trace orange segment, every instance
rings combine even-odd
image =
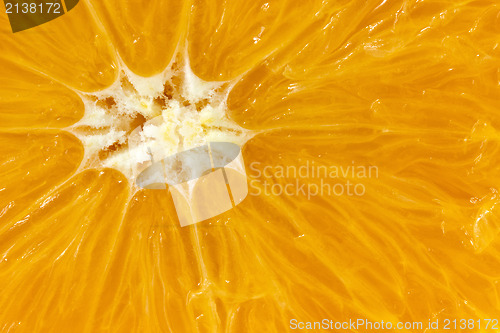
[[[187,240],[179,235],[172,204],[169,194],[162,191],[140,191],[129,202],[116,247],[115,253],[109,265],[109,269],[100,299],[98,324],[102,327],[116,327],[118,331],[139,331],[143,326],[153,330],[159,330],[163,327],[168,327],[172,330],[184,331],[189,329],[190,325],[184,301],[179,298],[200,282],[194,249],[184,242]],[[188,266],[190,274],[185,274]],[[150,294],[148,298],[143,297]]]
[[[117,245],[115,257],[111,264],[101,304],[102,326],[115,325],[137,329],[146,324],[153,328],[169,327],[174,331],[186,331],[192,329],[193,325],[201,331],[232,326],[239,327],[236,318],[240,309],[254,295],[263,295],[274,292],[272,287],[266,283],[272,270],[258,259],[262,258],[255,246],[241,236],[241,228],[252,230],[251,226],[225,225],[214,219],[208,224],[180,228],[171,197],[165,191],[139,191],[130,202]],[[229,213],[228,219],[237,218],[239,214]],[[146,315],[146,308],[153,312],[153,316]],[[235,257],[228,257],[226,253],[234,253]],[[143,298],[144,294],[152,295],[147,299]],[[145,257],[137,256],[138,251]],[[122,298],[122,302],[115,301]]]
[[[5,128],[37,128],[56,127],[58,128],[68,126],[76,122],[83,116],[84,108],[81,98],[71,90],[54,81],[10,62],[0,74],[0,93],[2,97],[0,100],[0,127]]]
[[[375,128],[393,123],[397,126],[440,129],[447,128],[451,131],[462,131],[465,136],[478,120],[475,113],[481,99],[487,99],[489,103],[481,103],[487,118],[496,123],[496,117],[491,113],[497,105],[494,96],[498,96],[498,46],[486,25],[496,20],[498,9],[494,7],[474,6],[470,8],[457,8],[451,3],[407,5],[408,17],[393,9],[397,2],[385,2],[380,7],[373,1],[367,8],[359,8],[359,3],[355,2],[338,12],[320,33],[308,35],[308,39],[282,51],[247,73],[231,92],[229,104],[233,118],[251,128],[272,128],[290,126],[361,123]],[[455,8],[455,16],[438,15],[447,8]],[[337,16],[343,17],[347,25],[341,24]],[[357,20],[354,26],[348,16]]]
[[[40,71],[46,75],[58,80],[67,85],[83,91],[93,91],[101,89],[111,84],[115,79],[117,72],[115,52],[103,29],[99,27],[95,15],[91,11],[85,1],[81,1],[73,10],[54,20],[31,29],[16,33],[11,32],[10,26],[6,15],[0,15],[0,33],[2,37],[3,50],[0,56],[0,67],[7,66],[4,59],[12,61],[28,68]]]
[[[335,80],[310,81],[289,79],[284,72],[274,72],[263,65],[255,68],[242,78],[230,93],[228,102],[231,118],[245,127],[258,130],[267,129],[274,129],[286,127],[310,127],[351,123],[355,118],[358,123],[364,119],[369,122],[371,118],[370,102],[362,98],[347,86],[341,79]]]
[[[1,304],[10,310],[0,313],[0,321],[26,331],[50,330],[57,331],[75,331],[82,332],[93,326],[93,320],[88,320],[96,315],[97,305],[106,274],[106,268],[113,255],[116,237],[121,225],[122,213],[128,195],[127,184],[120,175],[112,171],[88,171],[80,174],[56,190],[41,206],[36,208],[18,222],[2,226],[1,241],[2,258],[0,276],[0,282],[4,287]]]
[[[77,139],[65,132],[32,132],[28,133],[0,133],[0,189],[0,220],[8,221],[22,211],[26,213],[33,209],[32,204],[56,186],[68,178],[78,167],[83,156],[83,148]],[[0,223],[0,228],[6,226]]]
[[[196,74],[207,81],[232,79],[243,73],[272,53],[291,42],[293,38],[315,19],[315,15],[322,7],[322,2],[317,0],[311,0],[299,2],[291,0],[269,1],[265,0],[246,2],[215,2],[207,0],[196,0],[193,4],[192,14],[190,19],[189,42],[189,53],[191,66]]]
[[[136,74],[144,76],[151,76],[165,69],[173,55],[186,24],[189,1],[169,1],[155,0],[146,2],[138,0],[126,1],[114,0],[110,1],[96,1],[92,4],[98,15],[112,39],[126,65]]]
[[[494,191],[487,187],[500,181],[492,173],[493,167],[469,174],[464,173],[464,166],[473,167],[475,156],[483,149],[478,145],[471,144],[466,151],[458,154],[457,140],[433,141],[433,149],[420,139],[388,133],[371,136],[361,133],[336,131],[287,132],[254,139],[246,146],[245,157],[252,162],[248,166],[252,196],[239,206],[259,232],[259,244],[255,246],[256,253],[264,253],[278,276],[293,277],[294,288],[289,290],[283,284],[283,294],[292,293],[296,299],[290,302],[296,316],[314,321],[317,315],[338,320],[358,316],[388,320],[413,320],[441,311],[443,304],[451,304],[439,318],[491,315],[496,307],[494,298],[474,296],[488,294],[495,281],[496,271],[482,270],[500,244],[488,222],[497,223],[497,214],[491,204],[499,201]],[[311,175],[311,162],[318,166],[348,166],[355,160],[359,166],[370,161],[379,168],[379,177],[363,179],[317,177]],[[324,192],[306,199],[306,195],[296,191],[296,177],[278,174],[277,166],[298,168],[308,163],[310,170],[298,179],[300,184],[323,187]],[[354,196],[329,194],[327,185],[344,184],[346,180],[356,183],[362,183],[367,192],[362,196]],[[461,275],[461,265],[456,257],[467,261],[477,259],[467,277]],[[272,185],[281,190],[290,183],[293,196],[273,193]],[[462,294],[467,294],[469,307],[464,308],[455,304],[463,302]],[[473,288],[467,285],[466,279],[483,280]],[[433,166],[431,161],[438,155],[442,158],[438,162],[441,167]],[[488,246],[477,245],[477,239],[489,240]],[[390,156],[401,155],[392,159],[379,153],[391,150]],[[479,202],[470,203],[470,196],[482,197]],[[496,152],[499,146],[493,144],[488,154]],[[484,171],[492,175],[487,179],[480,176]],[[305,289],[297,293],[297,284],[303,285]],[[498,157],[488,157],[489,161],[496,161]],[[267,193],[263,186],[265,180],[267,184]],[[469,301],[475,298],[474,307]],[[397,145],[406,142],[404,148]],[[262,155],[263,149],[270,154]],[[311,298],[303,295],[317,295]],[[261,176],[266,172],[271,176]]]
[[[321,32],[308,34],[275,57],[274,61],[281,65],[286,65],[287,76],[306,80],[338,74],[360,78],[366,73],[370,74],[376,72],[380,77],[398,82],[407,78],[415,79],[435,70],[435,65],[449,66],[444,70],[461,70],[467,68],[472,73],[477,74],[476,69],[480,70],[491,66],[500,56],[494,33],[488,26],[496,26],[499,10],[491,1],[475,2],[465,6],[452,1],[431,2],[371,1],[353,1],[340,10],[332,13],[330,19],[321,28]]]

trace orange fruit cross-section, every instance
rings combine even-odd
[[[6,13],[0,13],[0,319],[0,332],[293,332],[318,322],[323,325],[354,320],[391,323],[394,333],[399,322],[415,325],[406,332],[425,332],[430,319],[443,329],[447,319],[452,332],[492,332],[500,329],[500,280],[500,101],[500,5],[494,0],[366,0],[159,1],[82,0],[71,10],[50,22],[13,34]],[[249,191],[247,198],[226,213],[181,228],[171,194],[164,190],[141,189],[110,160],[131,165],[133,157],[118,155],[130,148],[126,138],[137,126],[169,109],[198,112],[203,120],[215,99],[235,128],[216,128],[236,136],[251,132],[242,146]],[[102,144],[96,153],[80,135],[86,135]],[[105,108],[115,113],[100,118],[90,112]],[[116,95],[138,102],[127,110]],[[125,139],[106,142],[112,133],[122,133]],[[367,327],[349,328],[345,332],[368,332]],[[145,116],[137,111],[146,105],[153,112]],[[182,128],[185,141],[195,130]],[[202,125],[195,134],[207,132]]]

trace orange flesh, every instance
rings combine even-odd
[[[500,31],[500,8],[495,1],[301,1],[149,1],[107,2],[84,0],[58,20],[12,35],[6,15],[0,15],[0,273],[0,331],[15,332],[288,332],[291,318],[302,322],[364,318],[371,321],[410,322],[434,320],[498,318],[500,269],[499,170],[500,83],[498,35]],[[78,122],[86,111],[80,96],[101,91],[113,84],[124,67],[143,77],[159,74],[186,48],[193,73],[203,80],[233,82],[227,101],[227,116],[240,127],[259,133],[244,145],[243,152],[249,178],[250,195],[232,211],[181,229],[168,191],[137,190],[124,175],[115,169],[82,167],[86,146],[65,129]],[[264,185],[321,185],[321,176],[279,176],[279,167],[312,165],[328,167],[375,166],[379,172],[374,177],[322,177],[327,184],[361,183],[365,189],[364,195],[277,195],[264,192]]]

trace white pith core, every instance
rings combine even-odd
[[[250,131],[242,128],[227,116],[227,99],[232,82],[211,82],[203,81],[194,74],[185,58],[178,56],[163,73],[147,78],[137,76],[126,68],[122,69],[116,82],[107,89],[95,93],[81,94],[85,107],[85,114],[81,120],[67,129],[80,139],[84,145],[85,155],[81,168],[113,168],[121,172],[133,182],[140,168],[152,160],[151,149],[152,142],[161,149],[161,155],[155,156],[156,161],[159,157],[166,157],[211,142],[221,141],[234,143],[242,147],[253,135]]]

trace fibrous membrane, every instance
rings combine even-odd
[[[178,55],[166,70],[159,74],[148,78],[141,77],[134,74],[124,66],[114,84],[104,90],[93,93],[80,94],[85,103],[85,113],[82,119],[67,129],[82,141],[85,149],[85,157],[80,168],[106,167],[118,170],[131,180],[137,176],[142,167],[154,158],[159,159],[211,142],[230,142],[241,146],[253,136],[252,132],[241,127],[227,116],[227,97],[233,82],[209,82],[201,80],[192,71],[186,58]]]

